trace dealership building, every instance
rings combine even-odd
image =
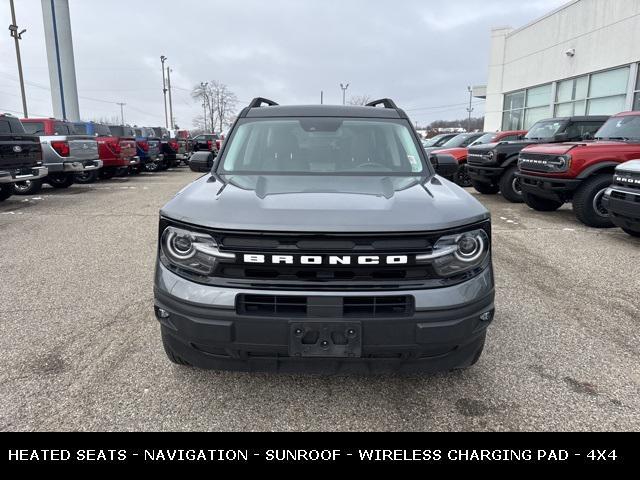
[[[537,120],[557,116],[613,114],[629,110],[640,110],[640,0],[575,0],[519,29],[501,27],[492,29],[490,64],[486,92],[479,88],[476,95],[486,99],[485,131],[529,129]]]

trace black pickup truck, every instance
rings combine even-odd
[[[13,184],[17,182],[42,179],[47,176],[48,172],[47,168],[42,166],[42,151],[39,136],[27,135],[19,119],[7,114],[0,114],[0,202],[9,198],[13,192]]]

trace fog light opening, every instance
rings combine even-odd
[[[493,317],[493,312],[486,312],[480,316],[480,320],[483,322],[488,322],[492,321]]]
[[[157,314],[158,318],[163,319],[167,319],[172,315],[167,311],[163,309],[159,308],[158,308],[157,310]]]

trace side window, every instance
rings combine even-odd
[[[44,123],[38,122],[28,122],[23,124],[24,130],[25,128],[26,133],[34,135],[45,135],[45,130]]]
[[[571,124],[566,130],[569,139],[581,139],[587,134],[595,135],[602,125],[601,123],[589,122],[579,122]]]
[[[0,133],[12,133],[11,126],[8,120],[3,118],[0,118]]]
[[[499,141],[504,142],[515,141],[519,139],[519,136],[515,135],[512,135],[504,137]]]

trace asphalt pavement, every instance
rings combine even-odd
[[[326,431],[611,430],[640,431],[640,242],[617,230],[596,230],[581,226],[568,206],[557,212],[542,214],[507,202],[499,196],[478,197],[493,212],[495,269],[497,278],[497,317],[490,331],[487,348],[479,364],[468,371],[416,377],[328,377],[208,372],[174,366],[165,358],[153,309],[153,282],[159,207],[198,175],[184,169],[109,181],[57,191],[48,188],[33,197],[13,197],[0,205],[0,431],[97,430]]]

